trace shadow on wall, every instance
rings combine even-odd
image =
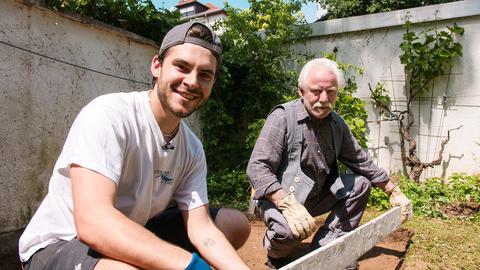
[[[0,270],[11,270],[22,269],[21,266],[20,260],[18,256],[18,242],[19,238],[23,232],[23,229],[13,232],[0,235],[0,241],[2,244],[0,247]]]

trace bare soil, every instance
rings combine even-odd
[[[409,241],[413,235],[411,231],[404,229],[399,229],[386,238],[359,259],[360,270],[395,270],[400,269],[403,261],[403,258],[408,248]],[[247,242],[239,251],[240,256],[252,270],[264,270],[269,268],[265,264],[267,257],[262,245],[262,241],[266,228],[262,222],[258,220],[253,220],[251,223],[251,233]],[[311,237],[300,244],[293,256],[294,258],[298,258],[308,253],[308,248]]]
[[[359,259],[360,270],[399,270],[402,264],[403,259],[408,247],[409,241],[413,234],[410,230],[400,229],[390,235]],[[241,257],[252,270],[264,270],[269,268],[264,264],[267,260],[265,252],[262,245],[262,240],[266,229],[262,221],[256,220],[251,220],[251,233],[245,245],[238,251]],[[21,269],[18,257],[16,250],[0,256],[0,270],[16,270]],[[309,244],[311,237],[302,243],[293,255],[296,259],[308,253]],[[317,219],[317,224],[323,223],[323,220]]]
[[[449,204],[442,209],[443,212],[449,217],[464,217],[471,216],[477,214],[480,210],[480,204],[475,202],[466,202],[468,203],[463,203]]]

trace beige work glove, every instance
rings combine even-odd
[[[402,223],[412,218],[413,214],[412,205],[411,201],[405,196],[398,185],[397,185],[392,189],[389,200],[392,207],[401,206]]]
[[[297,201],[292,193],[289,193],[278,202],[277,206],[280,210],[285,218],[292,233],[295,238],[302,240],[308,238],[314,231],[316,226],[314,218],[311,216],[304,206]]]

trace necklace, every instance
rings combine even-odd
[[[163,135],[165,141],[168,143],[174,138],[179,128],[180,124],[179,123],[171,133],[167,134],[162,131],[162,135]]]

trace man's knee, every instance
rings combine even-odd
[[[215,219],[215,223],[218,228],[223,232],[227,239],[235,249],[240,249],[247,240],[250,234],[251,229],[250,224],[245,214],[237,210],[228,208],[220,208]]]
[[[300,240],[295,238],[288,225],[286,222],[271,221],[266,232],[263,242],[264,248],[267,254],[268,255],[273,258],[282,258],[288,256],[293,249],[301,242]]]
[[[369,194],[372,188],[372,187],[371,183],[369,179],[363,176],[357,176],[357,181],[355,181],[359,183],[355,185],[358,186],[359,191],[361,191],[358,193],[362,193]]]
[[[100,259],[96,265],[95,264],[94,270],[108,270],[112,269],[119,270],[140,270],[140,268],[115,260],[108,258],[104,258]]]

